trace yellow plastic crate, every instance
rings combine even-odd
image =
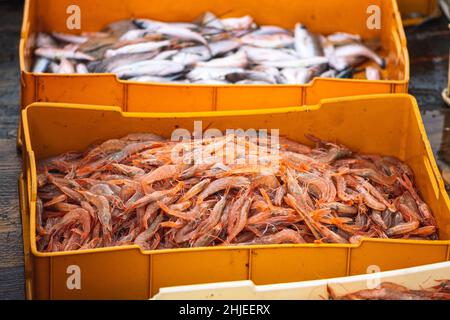
[[[21,103],[22,109],[34,102],[57,102],[120,106],[124,112],[184,112],[283,107],[317,103],[324,98],[381,93],[407,93],[410,73],[406,40],[399,12],[395,0],[348,0],[344,1],[326,0],[190,0],[176,6],[172,0],[80,0],[75,3],[80,7],[82,18],[82,31],[98,31],[108,23],[122,19],[136,17],[145,17],[165,21],[190,21],[208,10],[225,17],[251,14],[259,24],[273,24],[292,29],[295,23],[301,21],[313,31],[326,34],[338,31],[342,31],[360,34],[365,39],[380,38],[382,47],[381,52],[387,59],[387,68],[384,72],[385,80],[373,81],[358,79],[333,79],[317,78],[305,85],[195,85],[151,83],[145,84],[119,80],[114,74],[61,75],[51,74],[35,74],[30,72],[35,36],[37,32],[48,31],[71,32],[66,28],[67,6],[75,4],[70,0],[26,0],[20,49],[21,85],[22,92]],[[367,9],[373,5],[380,9],[381,29],[368,29],[367,21],[373,12]],[[19,145],[23,133],[19,131]],[[149,108],[149,100],[154,107]]]
[[[410,26],[417,25],[422,23],[428,19],[435,17],[439,15],[439,5],[438,0],[397,0],[398,5],[402,18],[404,26]]]
[[[327,99],[317,105],[260,110],[189,113],[123,113],[119,107],[89,106],[47,103],[35,103],[22,112],[26,158],[25,177],[21,187],[23,221],[29,221],[29,229],[24,230],[24,241],[29,244],[27,272],[27,296],[34,299],[97,299],[102,298],[147,299],[156,294],[162,287],[241,280],[251,280],[258,285],[340,277],[365,273],[374,264],[382,271],[415,266],[449,260],[450,250],[450,203],[432,153],[415,99],[407,94],[394,94]],[[356,245],[316,244],[294,245],[279,245],[143,251],[137,246],[106,248],[76,252],[41,253],[36,250],[35,217],[37,191],[36,161],[72,150],[83,150],[92,143],[123,136],[129,133],[150,131],[168,137],[175,128],[185,128],[192,131],[194,120],[202,120],[204,128],[229,129],[233,128],[280,129],[280,134],[307,144],[305,133],[312,133],[324,139],[337,140],[357,151],[395,156],[409,164],[415,173],[418,187],[423,197],[435,214],[440,230],[440,241],[428,241],[367,239]],[[70,275],[70,266],[79,266],[81,274],[81,290],[70,290],[66,285]]]

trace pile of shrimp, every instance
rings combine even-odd
[[[92,146],[84,152],[69,152],[40,162],[38,166],[38,193],[36,213],[36,233],[38,250],[45,252],[67,251],[136,244],[145,250],[195,247],[273,244],[330,243],[357,243],[364,238],[438,239],[436,221],[429,207],[421,198],[415,185],[413,172],[407,165],[396,158],[377,155],[359,154],[338,143],[326,142],[308,134],[312,147],[281,137],[272,142],[271,136],[254,140],[242,135],[228,134],[221,137],[183,141],[172,141],[150,133],[138,133]],[[231,152],[228,150],[242,150],[246,152]],[[195,161],[200,153],[202,161]]]
[[[346,294],[342,296],[338,296],[330,286],[327,287],[330,299],[333,300],[450,300],[450,280],[441,280],[439,284],[429,289],[413,290],[401,285],[390,282],[382,282],[378,288],[361,290],[356,292]]]

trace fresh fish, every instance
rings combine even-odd
[[[238,72],[244,72],[244,68],[235,68],[237,67],[229,68],[216,68],[200,67],[196,67],[187,74],[187,78],[192,81],[209,80],[219,80],[224,81],[227,74]]]
[[[125,19],[127,20],[122,20],[114,22],[110,24],[105,28],[104,27],[103,31],[112,35],[115,37],[119,38],[124,34],[131,30],[137,29],[137,27],[134,22],[133,20]]]
[[[131,30],[122,35],[119,39],[119,41],[133,41],[147,36],[151,34],[155,34],[155,32],[151,30],[141,29],[133,29],[135,30]]]
[[[299,58],[305,59],[323,56],[323,51],[318,38],[309,32],[305,26],[299,23],[295,27],[295,49]]]
[[[313,79],[314,75],[314,71],[310,69],[306,68],[286,68],[281,71],[284,80],[283,83],[288,84],[305,84],[309,82]]]
[[[307,67],[315,65],[325,64],[328,63],[328,59],[325,57],[311,57],[313,58],[308,58],[292,60],[278,61],[265,61],[259,64],[270,67],[283,68],[298,68]]]
[[[294,39],[291,35],[285,34],[267,34],[259,35],[249,34],[241,37],[241,43],[247,45],[264,48],[283,48],[291,46],[294,44]]]
[[[289,30],[282,28],[278,26],[268,25],[262,25],[250,34],[257,36],[256,35],[265,35],[284,34],[291,35],[291,33]]]
[[[359,35],[341,32],[336,32],[326,37],[326,40],[330,42],[334,45],[339,45],[346,44],[354,42],[361,42],[362,39]]]
[[[118,49],[113,50],[111,49],[106,51],[105,57],[108,58],[123,54],[141,53],[154,51],[170,45],[172,41],[166,40],[165,41],[147,42],[134,44],[125,46]]]
[[[203,80],[196,80],[191,83],[197,84],[201,84],[214,85],[212,84],[221,85],[226,85],[230,83],[224,80],[223,80],[205,79]]]
[[[36,47],[39,48],[52,48],[57,46],[57,45],[55,41],[49,34],[45,33],[38,33],[38,34],[36,38]]]
[[[49,64],[48,68],[50,71],[50,72],[55,74],[59,73],[59,64],[53,61]]]
[[[236,83],[247,80],[250,81],[256,81],[263,82],[267,84],[275,84],[277,83],[277,79],[272,75],[268,73],[264,72],[250,71],[245,71],[243,72],[239,72],[227,74],[225,77],[226,80],[232,83]]]
[[[89,40],[88,39],[88,38],[84,36],[80,36],[69,34],[54,32],[53,31],[52,35],[54,38],[60,41],[68,43],[78,44],[82,44]]]
[[[275,49],[264,48],[260,48],[245,46],[241,50],[245,52],[250,60],[257,65],[266,61],[283,61],[295,60],[299,59],[283,50]]]
[[[141,76],[154,76],[163,77],[179,73],[185,70],[185,65],[176,62],[164,60],[150,60],[148,61],[143,61],[128,65],[123,66],[112,70],[112,73],[116,73],[119,78],[127,78]]]
[[[37,58],[35,62],[32,71],[34,73],[42,73],[46,71],[50,63],[50,60],[46,58]]]
[[[343,32],[335,32],[328,35],[313,34],[302,23],[297,23],[292,31],[275,25],[257,25],[251,16],[219,18],[215,13],[207,11],[192,22],[180,21],[163,21],[135,18],[111,23],[99,32],[83,32],[77,35],[58,32],[48,33],[37,33],[35,41],[35,61],[32,68],[33,72],[68,73],[75,72],[79,74],[94,73],[115,73],[120,79],[140,82],[183,83],[248,84],[305,84],[315,77],[330,78],[352,78],[361,64],[374,60],[380,67],[385,67],[385,61],[372,50],[381,46],[378,39],[364,41],[359,35]],[[374,80],[382,79],[383,73],[369,66],[366,70],[366,78]]]
[[[142,82],[148,82],[167,83],[174,82],[174,80],[178,77],[167,77],[149,76],[140,76],[136,77],[133,77],[128,79],[129,81]]]
[[[177,50],[166,50],[168,51],[163,51],[159,53],[153,58],[151,59],[156,60],[167,60],[172,58],[180,52]]]
[[[236,84],[241,85],[266,85],[270,84],[270,83],[263,81],[249,80],[245,79],[247,80],[243,80],[236,82]]]
[[[221,22],[225,28],[225,30],[245,30],[252,29],[254,26],[254,21],[252,17],[248,15],[245,16],[237,18],[229,18],[221,19]]]
[[[349,57],[361,57],[372,60],[377,63],[380,67],[385,68],[385,60],[378,55],[373,51],[368,48],[362,44],[353,43],[355,44],[351,44],[337,47],[334,51],[334,55],[338,58]]]
[[[92,62],[88,64],[88,69],[92,72],[100,73],[105,72],[109,73],[116,68],[127,65],[146,60],[152,59],[159,53],[155,52],[146,52],[148,53],[125,54],[116,56],[99,61]]]
[[[181,51],[177,53],[173,56],[171,58],[172,61],[180,63],[184,65],[193,65],[198,63],[201,61],[209,60],[203,56],[193,53]]]
[[[244,68],[248,65],[248,61],[247,56],[244,52],[240,51],[236,53],[235,54],[229,55],[223,58],[219,58],[204,62],[198,62],[197,65],[199,67],[208,67],[229,68],[234,68],[232,67],[240,68]]]
[[[366,70],[366,76],[367,80],[380,80],[381,78],[380,70],[378,68],[372,67],[367,67]]]
[[[321,78],[336,78],[337,75],[336,70],[332,69],[326,71],[321,74],[320,75]]]
[[[92,61],[96,59],[91,56],[81,52],[77,52],[72,50],[61,49],[55,48],[47,48],[43,47],[45,48],[39,48],[35,50],[35,55],[37,56],[46,58],[54,60],[68,59],[83,60]]]
[[[155,31],[160,28],[168,24],[165,23],[160,21],[159,21],[148,19],[137,19],[133,20],[134,25],[138,27],[138,28],[145,29],[148,31]]]
[[[60,63],[58,73],[61,74],[74,74],[75,72],[75,67],[73,63],[66,59],[62,59]]]
[[[78,63],[76,66],[76,73],[81,74],[88,74],[89,72],[89,71],[86,65],[82,63]]]
[[[191,30],[174,26],[164,26],[158,29],[157,30],[156,32],[165,36],[172,37],[181,40],[188,41],[192,41],[200,43],[207,47],[208,47],[208,43],[206,39],[200,34]]]
[[[200,23],[202,26],[213,30],[213,32],[217,32],[219,30],[225,30],[225,26],[219,18],[211,12],[208,11],[204,13],[202,18],[200,19]]]

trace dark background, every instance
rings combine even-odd
[[[17,125],[19,117],[20,75],[18,61],[18,45],[22,16],[22,0],[0,0],[0,299],[24,299],[24,278],[22,237],[18,198],[17,183],[21,165],[20,155],[16,152],[16,143]],[[447,86],[450,32],[447,26],[448,21],[442,17],[424,25],[407,29],[408,46],[411,59],[411,72],[410,93],[416,97],[421,107],[421,112],[433,150],[443,171],[443,177],[450,181],[450,109],[446,107],[441,98],[441,90]]]

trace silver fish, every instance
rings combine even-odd
[[[153,58],[151,59],[156,60],[167,60],[172,58],[177,54],[180,52],[177,50],[167,50],[159,53]]]
[[[139,76],[137,77],[133,77],[128,79],[129,81],[142,82],[151,82],[168,83],[172,82],[178,77],[166,77],[148,76]]]
[[[250,34],[246,35],[241,38],[241,43],[247,45],[264,48],[283,48],[291,46],[294,44],[294,38],[287,34],[282,34],[268,34],[258,35]]]
[[[89,55],[85,54],[81,52],[77,52],[72,50],[61,49],[55,48],[47,48],[43,47],[45,48],[39,48],[35,50],[35,55],[41,57],[43,57],[54,60],[68,59],[83,60],[91,61],[95,60],[95,58]]]
[[[144,37],[150,34],[155,34],[155,32],[151,30],[141,29],[133,29],[135,30],[131,30],[122,35],[119,39],[119,41],[133,41]]]
[[[304,59],[316,57],[323,56],[323,51],[321,46],[317,37],[310,33],[304,25],[297,23],[295,27],[295,47],[298,57]]]
[[[184,65],[193,65],[198,63],[201,61],[209,60],[203,56],[193,53],[181,51],[172,56],[171,60],[175,62],[180,63]]]
[[[328,59],[325,57],[311,57],[313,58],[308,58],[292,60],[278,61],[266,61],[259,63],[262,65],[270,67],[283,68],[298,68],[307,67],[315,65],[326,64],[328,63]]]
[[[248,15],[245,16],[237,18],[229,18],[221,19],[221,23],[225,26],[225,30],[238,30],[242,29],[246,30],[251,29],[254,25],[254,21],[252,17]]]
[[[87,39],[89,38],[82,36],[80,36],[69,34],[54,32],[53,31],[52,35],[54,38],[60,41],[68,43],[78,44],[82,44],[89,40]]]
[[[367,67],[365,72],[366,74],[366,79],[369,80],[380,80],[381,78],[380,70],[378,68],[372,67]]]
[[[53,61],[49,63],[48,69],[49,69],[51,73],[53,73],[57,74],[59,71],[59,64]]]
[[[87,68],[93,72],[101,73],[104,72],[112,72],[113,69],[123,66],[146,60],[152,59],[159,53],[155,52],[149,52],[145,53],[129,54],[120,55],[109,58],[100,61],[90,62]]]
[[[55,41],[51,36],[46,33],[38,33],[36,37],[36,47],[39,48],[52,48],[57,46],[56,42]]]
[[[203,14],[203,16],[200,20],[200,24],[204,27],[209,28],[216,32],[218,31],[216,30],[225,30],[225,26],[219,18],[211,12],[208,11]]]
[[[204,62],[198,62],[197,65],[199,67],[209,67],[230,68],[235,67],[240,68],[244,68],[248,65],[248,61],[247,56],[244,52],[240,51],[239,52],[227,56],[222,58],[219,58]]]
[[[82,63],[78,63],[76,66],[76,73],[81,74],[87,74],[89,73],[88,69],[86,65]]]
[[[244,72],[244,69],[240,68],[214,68],[200,67],[196,67],[187,74],[187,78],[192,81],[209,80],[219,80],[224,81],[227,74],[238,72]]]
[[[179,27],[168,25],[170,26],[163,26],[160,28],[156,30],[156,32],[165,36],[167,36],[186,41],[191,41],[198,42],[202,44],[207,47],[208,47],[208,43],[206,39],[200,34],[191,30]]]
[[[286,68],[281,71],[284,80],[283,83],[288,84],[305,84],[309,82],[313,79],[314,75],[313,71],[307,68]]]
[[[148,61],[143,61],[128,65],[123,66],[112,70],[119,78],[127,78],[141,76],[156,76],[163,77],[179,73],[185,70],[185,65],[171,61],[163,60],[150,60]]]
[[[254,81],[263,82],[267,84],[275,84],[277,83],[277,79],[272,75],[264,72],[252,71],[246,71],[242,72],[239,72],[227,74],[225,77],[226,80],[232,83],[236,83],[247,80],[250,81]]]
[[[50,60],[46,58],[37,58],[35,62],[32,71],[34,73],[42,73],[46,71],[50,63]]]
[[[140,53],[155,51],[164,47],[170,46],[171,42],[172,41],[166,40],[162,41],[153,41],[134,44],[129,45],[116,49],[110,49],[106,51],[105,56],[107,58],[108,58],[123,54]]]
[[[290,35],[291,33],[290,31],[285,29],[278,26],[268,25],[262,25],[250,34],[257,35],[268,35],[281,34],[285,34]]]
[[[377,63],[380,67],[385,68],[385,60],[378,55],[373,51],[368,48],[362,44],[354,43],[355,44],[350,44],[342,46],[336,47],[334,51],[334,55],[338,58],[345,57],[363,57],[372,60]]]
[[[274,61],[293,60],[297,60],[296,57],[283,50],[278,49],[260,48],[253,47],[249,46],[244,46],[241,50],[245,52],[250,60],[254,63],[257,64],[261,63],[265,61]]]
[[[66,59],[62,59],[59,66],[58,73],[61,74],[74,74],[75,72],[75,67],[73,63]]]

